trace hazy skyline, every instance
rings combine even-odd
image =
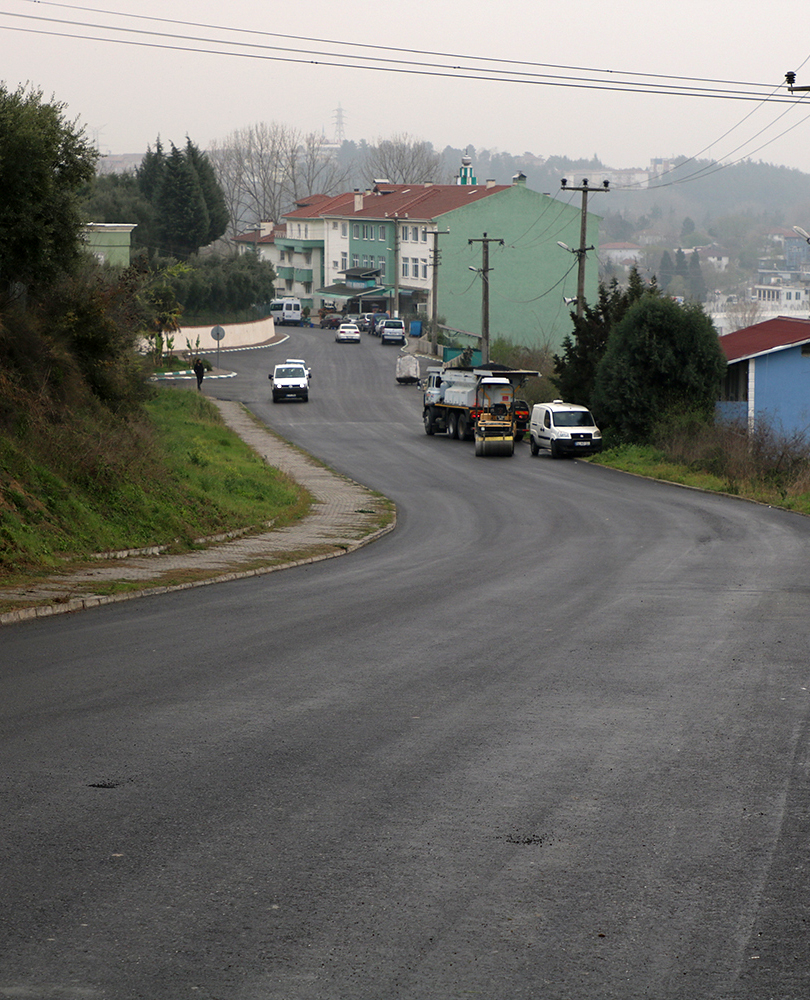
[[[68,118],[78,118],[102,153],[140,153],[157,138],[180,145],[188,134],[202,148],[237,128],[270,120],[335,139],[337,107],[342,109],[344,138],[370,141],[404,132],[441,150],[447,145],[585,158],[595,155],[612,168],[646,167],[652,157],[682,155],[731,161],[750,158],[810,171],[810,92],[789,95],[783,81],[786,70],[797,71],[796,85],[810,85],[810,52],[797,47],[789,26],[802,20],[795,3],[762,5],[751,0],[686,0],[658,9],[638,0],[625,0],[614,8],[588,0],[569,6],[514,0],[504,7],[451,0],[357,3],[344,9],[322,0],[297,5],[261,0],[158,0],[57,3],[14,0],[0,3],[0,77],[11,90],[27,82],[67,105]]]

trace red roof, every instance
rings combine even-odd
[[[314,201],[308,199],[309,204],[285,214],[285,219],[314,218],[328,216],[363,218],[378,220],[386,218],[429,220],[485,197],[507,189],[512,185],[449,185],[427,184],[392,184],[380,183],[370,192],[345,192],[330,199]],[[362,207],[355,208],[355,197]]]
[[[719,340],[729,362],[733,362],[754,357],[771,352],[810,342],[810,320],[780,316],[722,336]]]

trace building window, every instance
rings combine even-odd
[[[311,250],[310,252],[306,252],[304,255],[304,260],[306,265],[310,265],[311,263]]]
[[[427,243],[428,238],[428,234],[427,229],[423,227],[422,231],[421,232],[422,241],[423,243]]]
[[[380,225],[378,229],[378,241],[384,241],[387,239],[386,226]]]
[[[413,226],[411,230],[411,238],[413,242],[418,242],[419,238],[419,231],[417,226]]]
[[[352,268],[356,268],[360,266],[359,261],[359,254],[355,253],[352,256]]]
[[[334,260],[332,262],[332,269],[336,271],[338,270],[338,261]]]
[[[386,274],[386,259],[380,256],[379,262],[380,280],[384,279]]]
[[[286,258],[286,255],[284,250],[280,251],[280,262],[285,262]]]
[[[345,238],[348,236],[348,223],[342,221],[341,226],[341,236]]]
[[[345,252],[341,252],[340,270],[345,271],[348,266],[348,254]]]
[[[401,226],[401,240],[404,242],[408,241],[408,236],[409,230],[408,226]]]
[[[292,279],[287,279],[286,278],[285,283],[286,290],[291,291],[293,286],[293,282]]]
[[[376,265],[375,264],[375,258],[372,254],[369,257],[369,265],[370,269],[374,269]]]
[[[338,226],[338,221],[333,219],[332,224],[332,228],[333,230],[337,230]]]
[[[304,238],[308,240],[308,226],[309,225],[305,224],[304,229]]]
[[[401,276],[404,278],[409,276],[409,258],[402,258],[401,265]]]
[[[301,236],[301,225],[299,224],[297,224],[297,234],[300,239]]]
[[[359,239],[360,229],[359,224],[353,224],[352,229],[352,235],[354,239]]]
[[[427,279],[428,275],[428,263],[426,259],[422,259],[421,264],[421,275],[423,279]]]
[[[367,269],[369,266],[369,260],[368,255],[363,255],[362,262],[362,266]]]
[[[312,286],[310,282],[305,282],[303,288],[304,286],[304,293],[307,295],[311,294],[311,292]]]

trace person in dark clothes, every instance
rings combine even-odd
[[[201,391],[201,387],[205,372],[205,368],[200,358],[199,357],[194,360],[193,369],[197,379],[197,385],[198,391]]]

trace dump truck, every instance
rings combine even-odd
[[[523,385],[529,377],[539,375],[537,371],[511,369],[505,366],[492,363],[475,368],[448,365],[428,368],[423,400],[423,418],[425,433],[429,435],[444,431],[448,437],[463,440],[475,440],[475,456],[512,456],[518,432],[515,409],[515,388]]]

